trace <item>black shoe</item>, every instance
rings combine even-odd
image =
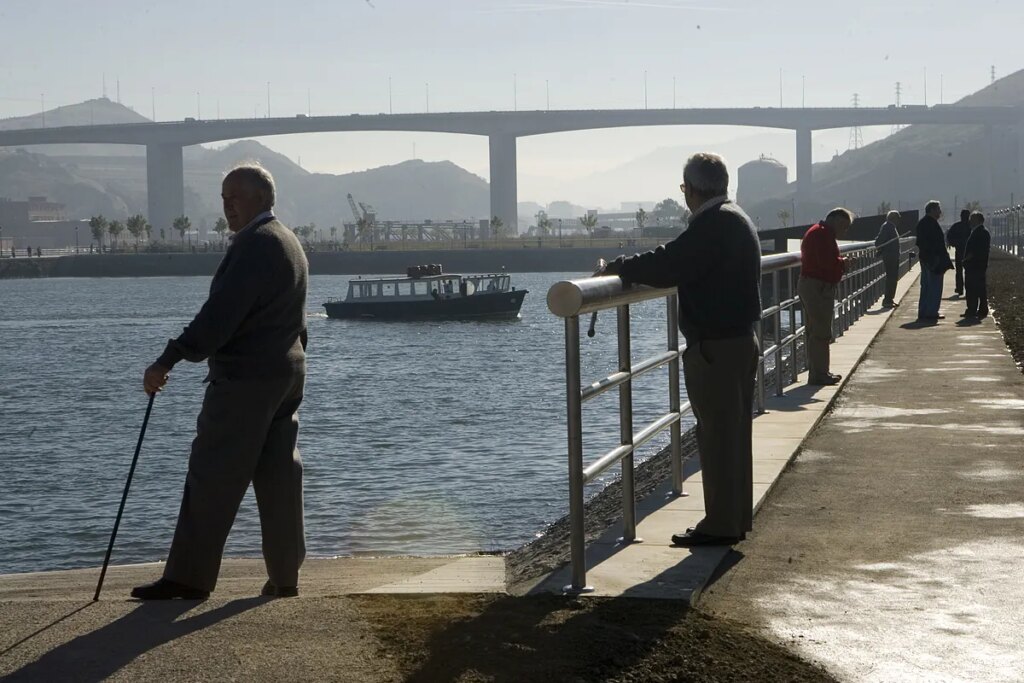
[[[978,317],[978,313],[970,311],[966,311],[959,317],[964,318],[976,318]]]
[[[277,586],[268,580],[264,585],[261,591],[261,595],[267,597],[288,598],[298,596],[298,591],[297,587],[281,587]]]
[[[176,582],[162,578],[154,582],[133,588],[131,592],[131,597],[143,600],[168,600],[173,599],[206,600],[211,592],[190,587]]]
[[[939,314],[937,315],[919,316],[918,320],[929,321],[941,320],[946,319],[944,315]]]
[[[834,374],[830,373],[824,377],[818,378],[812,378],[808,380],[808,385],[825,386],[832,386],[838,384],[841,380],[842,376],[839,374]]]
[[[702,533],[692,528],[687,530],[684,534],[673,534],[671,538],[673,545],[684,547],[728,545],[732,545],[738,543],[741,539],[740,537],[720,536],[715,536]]]

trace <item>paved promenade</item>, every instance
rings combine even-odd
[[[1024,378],[1014,363],[992,318],[973,326],[957,325],[965,303],[946,298],[941,305],[946,320],[922,328],[915,324],[918,287],[914,286],[844,389],[832,413],[816,428],[754,522],[754,533],[735,549],[739,562],[705,593],[700,606],[714,614],[752,625],[826,667],[844,681],[1024,681],[1024,419]],[[953,289],[951,272],[944,285],[947,296]]]

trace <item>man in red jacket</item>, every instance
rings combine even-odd
[[[853,221],[853,214],[845,208],[836,208],[829,212],[825,219],[809,228],[801,241],[801,273],[798,286],[798,291],[802,305],[808,368],[808,383],[814,385],[835,385],[842,377],[829,371],[830,359],[829,345],[832,339],[836,286],[842,279],[846,266],[846,260],[840,256],[837,240],[845,235]]]

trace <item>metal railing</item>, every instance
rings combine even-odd
[[[563,589],[569,594],[593,591],[586,581],[584,500],[584,487],[617,463],[621,463],[623,530],[622,543],[640,542],[636,535],[635,466],[634,453],[663,430],[669,429],[672,495],[684,495],[681,420],[691,409],[689,402],[680,402],[680,359],[686,347],[679,344],[678,311],[675,288],[660,289],[643,286],[624,286],[616,275],[558,282],[550,288],[546,299],[551,313],[564,319],[565,333],[567,431],[572,582]],[[803,364],[798,359],[798,345],[804,334],[803,324],[798,326],[797,311],[800,301],[796,288],[800,264],[799,251],[762,257],[762,299],[769,302],[755,328],[762,350],[758,364],[754,411],[764,412],[769,361],[776,395],[782,396],[785,386],[796,382]],[[883,294],[884,266],[872,241],[843,245],[839,251],[850,259],[848,269],[837,289],[833,329],[838,337]],[[580,353],[580,317],[615,307],[617,316],[618,371],[586,386],[582,385]],[[619,400],[620,443],[589,464],[584,464],[582,404],[616,387]],[[667,330],[666,351],[634,363],[631,359],[630,304],[665,298]],[[634,432],[632,382],[638,376],[667,365],[669,374],[669,410],[639,430]],[[900,239],[900,277],[909,271],[912,239]],[[771,344],[766,346],[766,329],[771,331]]]
[[[992,246],[1018,257],[1024,257],[1024,205],[1017,204],[993,211],[991,215],[991,222],[990,227]]]

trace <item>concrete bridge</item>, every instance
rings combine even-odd
[[[449,133],[485,136],[489,139],[490,169],[490,213],[511,227],[517,225],[517,177],[516,142],[519,137],[572,131],[641,126],[720,125],[789,129],[795,131],[797,159],[797,209],[810,199],[812,188],[812,133],[816,130],[861,126],[926,124],[941,125],[983,124],[990,138],[994,126],[1014,128],[1020,169],[1024,169],[1024,107],[906,106],[881,108],[715,108],[627,110],[498,111],[330,116],[251,119],[186,120],[177,122],[92,125],[0,131],[0,146],[90,143],[145,145],[147,153],[148,218],[154,226],[170,226],[174,218],[184,213],[183,146],[250,137],[323,132],[403,131]]]

